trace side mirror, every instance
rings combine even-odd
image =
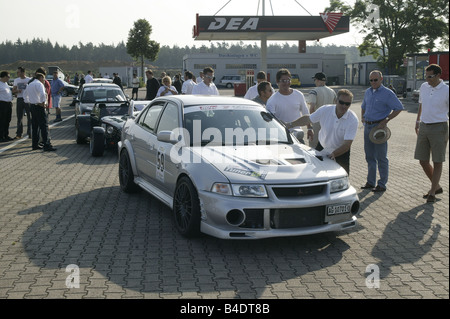
[[[168,143],[175,144],[179,142],[175,135],[172,131],[160,131],[157,135],[157,139],[158,141]]]

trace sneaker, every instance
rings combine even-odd
[[[21,135],[17,135],[14,139],[17,139],[15,140],[20,139],[23,137]]]
[[[48,146],[44,147],[43,150],[44,152],[48,152],[54,151],[58,150],[51,145]]]

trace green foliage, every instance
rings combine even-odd
[[[134,27],[129,32],[128,40],[126,45],[128,54],[137,59],[141,59],[142,62],[144,58],[150,61],[153,61],[157,58],[160,47],[160,44],[150,39],[152,28],[148,21],[144,19],[139,19],[134,23]]]
[[[390,74],[395,74],[399,72],[400,67],[403,63],[403,59],[407,53],[421,52],[425,49],[434,49],[440,41],[443,45],[448,44],[449,16],[449,7],[446,0],[394,0],[390,1],[378,0],[357,0],[352,8],[343,2],[345,1],[331,0],[330,7],[325,10],[329,12],[341,12],[351,17],[353,25],[358,28],[365,37],[359,48],[362,55],[373,55]]]

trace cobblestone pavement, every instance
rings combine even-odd
[[[51,128],[52,141],[57,150],[54,154],[32,151],[29,138],[6,150],[6,143],[0,144],[0,298],[138,298],[161,299],[190,298],[194,299],[247,298],[287,299],[320,298],[330,299],[343,298],[379,299],[393,298],[418,299],[422,298],[449,299],[449,192],[448,160],[445,165],[441,183],[445,191],[434,204],[426,204],[422,196],[430,186],[419,164],[413,157],[416,137],[414,132],[417,104],[404,100],[407,109],[389,124],[393,134],[389,142],[390,176],[387,192],[378,194],[358,189],[364,184],[367,170],[363,149],[363,131],[359,129],[351,154],[351,183],[357,188],[361,202],[361,215],[358,226],[348,231],[300,237],[268,239],[253,241],[225,241],[206,236],[189,240],[180,236],[173,227],[168,208],[144,192],[134,195],[124,194],[119,188],[117,154],[108,151],[102,158],[91,158],[88,145],[76,145],[74,138],[74,119],[69,119]],[[352,108],[359,116],[363,87],[351,87],[356,96]],[[74,114],[68,97],[63,102],[64,117]],[[377,268],[380,273],[379,287],[376,280]],[[76,278],[77,270],[79,275],[79,288]],[[232,91],[221,91],[232,96]],[[15,131],[13,119],[11,133]]]

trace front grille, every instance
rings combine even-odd
[[[326,206],[321,206],[317,207],[300,208],[286,209],[270,209],[270,218],[271,228],[277,229],[294,228],[317,226],[325,224],[325,216]]]
[[[277,198],[296,197],[301,197],[314,195],[318,195],[323,193],[325,189],[325,185],[321,184],[323,185],[308,186],[286,187],[273,187],[272,189],[277,197]]]
[[[262,209],[244,209],[244,212],[246,216],[244,223],[239,226],[239,227],[244,228],[253,228],[251,229],[260,228],[264,228],[264,210]]]

